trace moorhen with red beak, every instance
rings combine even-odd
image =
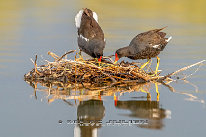
[[[97,14],[89,9],[86,8],[81,10],[78,13],[75,17],[75,24],[78,30],[78,44],[80,51],[81,54],[81,50],[82,51],[94,58],[98,58],[98,62],[99,60],[100,62],[103,55],[103,51],[105,47],[105,43],[104,34],[101,28],[98,23],[98,18]]]
[[[118,49],[115,54],[115,63],[122,57],[127,57],[134,60],[141,59],[147,59],[149,60],[140,67],[142,70],[151,60],[151,58],[157,57],[157,64],[155,74],[157,74],[159,65],[160,59],[158,56],[160,53],[165,47],[172,37],[166,38],[165,39],[166,33],[160,31],[164,29],[165,27],[164,28],[151,30],[143,33],[138,34],[137,36],[133,38],[129,45],[129,46]]]

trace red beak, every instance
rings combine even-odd
[[[101,57],[97,60],[100,62],[101,62],[102,56],[99,56]]]
[[[116,63],[119,59],[118,55],[119,54],[115,53],[115,61]]]

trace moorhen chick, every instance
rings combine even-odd
[[[103,30],[101,28],[98,23],[98,17],[96,13],[87,8],[83,8],[85,9],[80,10],[76,16],[75,17],[75,23],[76,27],[78,30],[78,44],[80,51],[81,54],[81,50],[82,51],[94,58],[98,58],[98,62],[99,60],[101,63],[101,59],[103,55],[103,51],[105,47],[105,42]]]
[[[170,36],[169,38],[165,38],[166,34],[165,32],[159,32],[165,28],[164,26],[164,28],[151,30],[143,33],[138,34],[137,36],[133,38],[129,45],[129,46],[118,49],[115,54],[115,63],[122,57],[127,57],[134,60],[141,59],[147,59],[149,60],[140,67],[142,70],[151,60],[151,58],[157,57],[157,64],[155,74],[157,74],[159,65],[160,59],[158,56],[160,53],[165,47],[172,37]]]

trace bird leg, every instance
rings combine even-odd
[[[81,51],[80,49],[79,53],[78,53],[80,58],[83,59],[81,52]]]
[[[79,56],[81,56],[81,50],[79,50]]]
[[[159,96],[160,94],[158,90],[158,86],[156,82],[155,84],[157,96],[157,101],[159,101]]]
[[[95,58],[95,60],[98,64],[99,68],[101,66],[101,62],[99,62],[98,58]]]
[[[156,59],[157,57],[157,64],[156,68],[155,73],[157,76],[159,66],[160,60],[160,59],[157,55]]]
[[[150,92],[146,91],[141,87],[140,90],[141,92],[146,93],[147,93],[147,101],[151,101],[151,96]]]
[[[152,59],[148,59],[146,63],[145,63],[139,68],[142,69],[147,65],[148,65],[151,60]]]
[[[149,66],[148,64],[146,72],[148,72],[150,68],[152,61],[152,59],[149,63]]]
[[[147,93],[147,101],[151,101],[151,94],[149,93]]]

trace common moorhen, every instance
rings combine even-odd
[[[140,67],[143,69],[149,62],[150,62],[151,58],[157,57],[157,64],[155,74],[157,74],[159,65],[160,59],[158,56],[160,53],[160,51],[164,51],[163,50],[172,37],[170,36],[169,38],[165,38],[166,34],[167,33],[161,32],[159,32],[165,28],[164,26],[164,28],[151,30],[143,33],[138,34],[137,36],[133,38],[129,45],[129,46],[118,49],[115,54],[115,63],[122,57],[127,57],[134,60],[141,59],[148,59],[148,61]]]
[[[78,30],[78,44],[80,51],[81,54],[81,50],[82,51],[94,58],[98,58],[98,62],[99,60],[100,62],[103,55],[103,51],[105,47],[105,42],[103,30],[101,28],[98,23],[98,17],[96,13],[87,8],[85,8],[81,10],[78,13],[75,17],[75,24]]]

